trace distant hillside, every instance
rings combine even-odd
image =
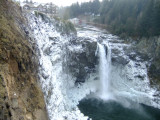
[[[137,37],[145,36],[147,37],[160,35],[160,0],[103,0],[101,3],[99,0],[95,0],[92,2],[88,2],[80,4],[76,3],[71,5],[69,8],[65,8],[67,9],[65,14],[63,15],[67,15],[72,18],[77,17],[80,15],[90,15],[94,16],[94,22],[95,22],[107,25],[109,30],[113,33],[116,34],[123,36],[130,35],[128,36]]]

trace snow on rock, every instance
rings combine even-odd
[[[63,119],[72,120],[87,120],[88,118],[89,117],[83,115],[80,111],[77,106],[80,100],[84,98],[87,94],[90,94],[90,92],[95,92],[95,87],[87,87],[90,85],[94,84],[94,82],[89,82],[85,84],[78,87],[76,87],[74,83],[76,79],[72,77],[63,73],[62,66],[63,57],[62,59],[63,50],[63,46],[68,40],[67,38],[63,37],[56,31],[55,30],[55,26],[52,24],[44,22],[43,20],[34,16],[34,14],[29,14],[27,17],[29,21],[30,25],[30,29],[33,31],[33,35],[35,39],[38,46],[39,54],[39,62],[40,66],[39,71],[40,81],[45,98],[47,108],[50,120],[65,120]],[[78,48],[74,48],[78,50],[80,46],[79,45]],[[58,40],[58,42],[54,42]],[[90,88],[92,89],[87,89]]]
[[[85,82],[80,85],[75,86],[76,79],[74,76],[67,74],[63,71],[65,62],[64,53],[66,52],[65,45],[70,45],[68,42],[70,41],[69,38],[59,35],[61,34],[54,29],[56,29],[54,25],[50,23],[45,22],[39,18],[37,18],[32,14],[27,16],[29,21],[31,30],[33,31],[33,35],[35,39],[38,46],[39,54],[39,62],[40,66],[39,71],[40,80],[45,97],[47,109],[49,114],[49,118],[52,120],[65,120],[63,119],[72,120],[86,120],[89,118],[82,114],[79,110],[77,106],[82,99],[91,93],[96,92],[99,88],[100,84],[98,78],[99,77],[96,73],[92,73],[89,77],[85,78]],[[111,57],[115,59],[116,64],[112,64],[111,74],[110,78],[111,78],[112,91],[114,95],[117,100],[121,97],[125,98],[130,99],[137,102],[160,108],[159,98],[153,96],[156,91],[150,87],[149,79],[148,79],[146,63],[145,62],[141,63],[138,59],[134,61],[134,60],[130,59],[130,56],[126,55],[124,49],[130,46],[125,44],[117,37],[110,34],[104,34],[100,31],[92,31],[87,29],[87,31],[79,30],[78,37],[82,37],[86,39],[91,39],[94,43],[102,39],[103,42],[109,42],[111,48],[113,52]],[[81,53],[84,51],[80,49],[84,46],[71,44],[72,45],[67,47],[70,52]],[[123,56],[123,58],[119,57]]]

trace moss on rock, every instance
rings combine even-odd
[[[38,60],[36,56],[34,54],[34,46],[28,42],[30,38],[26,34],[23,26],[27,27],[27,22],[25,18],[24,18],[22,14],[21,7],[16,4],[10,0],[0,0],[0,120],[11,120],[9,119],[16,120],[22,119],[26,120],[28,114],[31,115],[32,120],[42,120],[38,117],[40,116],[35,116],[33,113],[38,110],[43,112],[44,116],[45,116],[43,120],[47,120],[48,119],[44,101],[43,94],[37,82]]]
[[[76,35],[77,33],[77,32],[74,26],[71,22],[67,20],[63,20],[55,16],[50,18],[50,16],[49,18],[46,14],[36,11],[35,12],[35,16],[37,17],[41,17],[43,21],[52,23],[55,27],[56,27],[57,31],[61,32],[62,35],[65,35],[63,34],[68,35],[72,34]]]

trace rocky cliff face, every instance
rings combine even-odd
[[[76,83],[79,82],[85,82],[85,78],[91,73],[96,72],[96,66],[98,63],[98,56],[95,55],[97,47],[97,42],[94,41],[89,38],[75,37],[73,39],[72,37],[70,41],[66,46],[65,44],[65,49],[66,53],[64,53],[64,57],[63,66],[64,71],[68,72],[68,74],[70,74],[76,77]]]
[[[37,70],[37,64],[38,64],[36,56],[34,53],[34,46],[32,46],[29,42],[29,37],[23,27],[28,25],[22,14],[21,8],[17,5],[9,0],[1,0],[0,3],[0,119],[3,120],[45,120],[47,119],[47,115],[45,107],[45,103],[43,97],[40,86],[38,85]]]
[[[143,38],[139,40],[138,41],[136,45],[137,50],[138,48],[138,53],[143,54],[143,57],[144,59],[149,61],[148,70],[150,79],[151,79],[152,84],[156,85],[160,90],[159,84],[160,86],[160,37],[151,37],[149,38]]]

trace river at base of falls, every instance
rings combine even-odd
[[[33,38],[31,42],[36,43],[37,54],[39,57],[39,73],[40,82],[44,95],[47,110],[50,120],[65,120],[63,119],[72,120],[88,120],[88,116],[94,120],[102,120],[103,116],[109,116],[114,113],[113,117],[116,116],[122,112],[121,116],[126,116],[123,110],[130,111],[126,108],[124,109],[120,104],[110,103],[104,103],[98,100],[89,100],[91,99],[80,101],[84,98],[91,93],[95,93],[95,96],[99,96],[99,94],[95,92],[101,91],[100,79],[98,80],[99,75],[96,73],[89,74],[89,78],[86,79],[85,82],[77,87],[74,83],[75,83],[76,78],[65,73],[64,74],[63,67],[64,58],[63,56],[65,51],[64,47],[70,43],[70,38],[63,36],[58,32],[57,32],[55,27],[52,23],[48,23],[40,18],[38,18],[33,14],[28,14],[27,16],[33,36]],[[110,71],[111,75],[110,78],[111,83],[108,84],[112,86],[108,90],[114,97],[116,101],[120,97],[125,97],[134,101],[138,103],[141,103],[159,108],[160,108],[160,99],[154,96],[155,90],[150,88],[148,79],[147,75],[147,71],[145,63],[134,61],[129,59],[128,63],[125,65],[120,65],[112,66]],[[90,39],[95,42],[96,42],[101,38],[103,42],[102,44],[106,46],[106,43],[110,43],[110,47],[116,56],[112,55],[112,57],[118,58],[122,56],[128,58],[124,51],[124,50],[130,46],[125,44],[118,37],[110,34],[106,34],[105,31],[95,29],[97,28],[87,26],[86,28],[81,29],[77,29],[78,33],[78,37]],[[77,46],[74,48],[72,45],[73,51],[81,51],[81,47]],[[107,112],[108,108],[113,109],[112,113]],[[107,117],[103,120],[109,120]],[[77,106],[79,103],[79,109]],[[123,120],[123,119],[117,119],[118,120]],[[137,118],[133,120],[138,120]],[[147,120],[146,118],[142,120]],[[128,119],[124,119],[125,120],[130,120]]]
[[[160,109],[150,106],[147,106],[147,104],[150,105],[151,102],[146,102],[149,101],[154,98],[149,96],[151,94],[134,89],[137,91],[133,91],[132,86],[133,88],[138,85],[131,84],[133,85],[127,87],[122,85],[125,80],[124,84],[125,83],[129,83],[128,86],[130,83],[132,81],[128,80],[127,81],[122,77],[114,77],[119,75],[118,68],[119,70],[118,66],[114,67],[112,65],[111,60],[110,62],[111,56],[111,52],[110,54],[111,49],[110,47],[118,49],[122,52],[123,52],[123,50],[119,48],[123,46],[121,42],[119,47],[117,43],[112,43],[112,41],[110,41],[111,45],[109,46],[108,42],[106,42],[107,49],[108,49],[106,54],[106,50],[103,44],[104,43],[98,44],[100,68],[99,71],[101,85],[100,92],[92,94],[80,101],[78,106],[80,111],[86,116],[87,116],[93,120],[160,120]],[[139,72],[138,68],[132,71],[132,70],[126,69],[131,73],[130,76],[134,75],[133,71],[138,71],[136,73],[143,74],[143,72],[146,68],[144,66],[144,69],[140,67]],[[84,35],[84,34],[83,30],[81,34],[79,31],[80,36],[87,36],[91,36],[89,31],[84,33],[87,35]],[[149,82],[146,71],[144,71],[146,75],[145,81],[149,84]],[[134,77],[133,77],[133,81],[137,81],[137,84],[138,83],[142,82],[138,79],[138,80]],[[145,85],[142,85],[138,84],[139,88],[144,87],[142,88],[146,89]],[[115,85],[118,81],[122,83],[122,84],[118,85],[119,83]],[[112,38],[112,40],[116,41],[116,38]],[[96,37],[96,33],[94,37],[92,34],[92,38]],[[124,75],[127,75],[127,72],[124,72]],[[150,87],[148,91],[152,91]],[[130,65],[129,68],[133,68]],[[155,105],[156,107],[159,105]],[[121,55],[124,56],[124,54]],[[132,65],[132,60],[131,63]]]
[[[113,101],[103,101],[99,99],[93,98],[89,98],[91,99],[85,99],[80,102],[79,107],[79,108],[84,115],[88,116],[94,120],[159,120],[160,118],[160,109],[157,109],[153,107],[148,106],[141,104],[140,104],[130,101],[131,102],[131,106],[125,107],[121,104],[117,102]]]

